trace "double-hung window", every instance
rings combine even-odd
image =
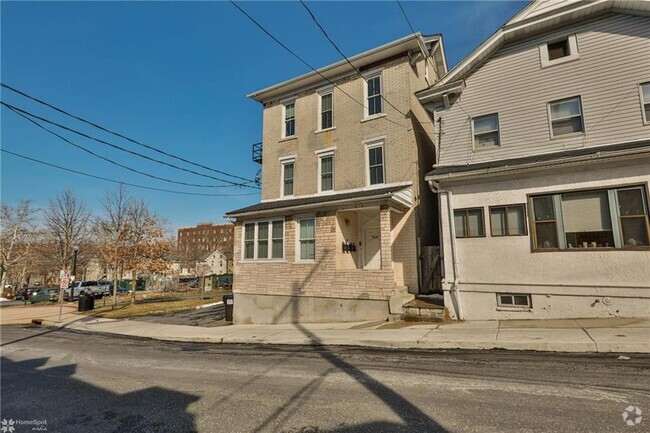
[[[368,166],[368,181],[369,185],[383,184],[385,182],[384,157],[383,153],[384,147],[382,143],[367,146]]]
[[[273,220],[271,221],[263,221],[247,223],[244,224],[244,251],[243,258],[246,260],[257,260],[280,259],[284,257],[284,220]]]
[[[368,78],[366,78],[366,117],[377,115],[382,113],[382,88],[381,73]]]
[[[454,225],[456,238],[485,237],[484,218],[483,208],[468,208],[466,209],[462,209],[454,210]]]
[[[282,196],[293,196],[294,192],[294,180],[295,160],[288,160],[283,162],[282,163]]]
[[[498,114],[491,114],[478,117],[472,118],[473,140],[473,145],[474,149],[478,149],[500,145],[499,126],[499,121]]]
[[[319,156],[320,162],[319,172],[320,174],[319,178],[320,183],[319,187],[321,192],[333,190],[333,154],[332,153],[328,154]]]
[[[650,82],[640,84],[640,92],[641,104],[643,120],[644,124],[650,125]]]
[[[650,245],[650,228],[648,220],[648,205],[644,186],[629,187],[593,190],[553,194],[531,197],[531,202],[533,219],[532,226],[534,235],[533,244],[535,250],[556,249],[621,248],[646,247]]]
[[[283,105],[284,109],[284,123],[283,138],[287,138],[295,136],[295,102],[290,102]]]
[[[311,261],[315,260],[315,218],[304,218],[298,220],[298,229],[299,233],[298,240],[299,245],[298,246],[298,261]]]
[[[551,127],[551,136],[556,137],[567,134],[583,132],[584,127],[580,96],[556,101],[549,102],[549,112]]]
[[[322,93],[319,95],[320,101],[319,105],[320,107],[320,124],[319,130],[323,130],[333,128],[333,94],[331,91],[327,93]]]
[[[493,237],[506,236],[513,236],[526,235],[527,233],[526,229],[525,208],[525,204],[514,204],[516,205],[494,206],[490,206],[490,220],[491,234]]]

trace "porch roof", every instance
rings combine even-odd
[[[426,175],[425,180],[437,182],[441,182],[504,174],[520,171],[528,172],[572,164],[588,164],[598,161],[626,158],[634,159],[643,156],[647,157],[650,152],[650,140],[635,141],[617,144],[586,147],[542,154],[470,164],[458,165],[434,166],[433,170]]]
[[[404,207],[411,207],[411,184],[401,184],[378,188],[366,189],[340,193],[278,200],[266,201],[254,205],[231,211],[226,213],[226,217],[250,216],[257,214],[264,214],[279,211],[289,211],[302,210],[330,205],[343,206],[354,204],[360,202],[365,203],[372,201],[389,199]]]

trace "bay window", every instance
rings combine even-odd
[[[257,260],[280,259],[284,258],[284,220],[274,220],[272,221],[263,221],[247,223],[244,224],[244,243],[243,247],[244,251],[243,256],[244,260]]]
[[[533,242],[534,250],[556,249],[625,248],[650,246],[649,237],[648,209],[645,188],[642,186],[582,191],[531,197]]]

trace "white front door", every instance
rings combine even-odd
[[[365,262],[364,269],[381,269],[381,250],[380,252],[381,245],[380,228],[369,228],[364,230],[364,254]]]

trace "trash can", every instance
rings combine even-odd
[[[94,304],[95,298],[93,294],[91,294],[86,296],[87,300],[86,307],[87,308],[86,311],[89,311],[94,309]]]
[[[222,296],[223,304],[224,302],[225,312],[225,320],[231,322],[233,321],[233,309],[234,299],[232,294],[227,294]]]
[[[88,299],[89,297],[83,292],[79,294],[78,299],[78,310],[79,312],[88,311]]]

